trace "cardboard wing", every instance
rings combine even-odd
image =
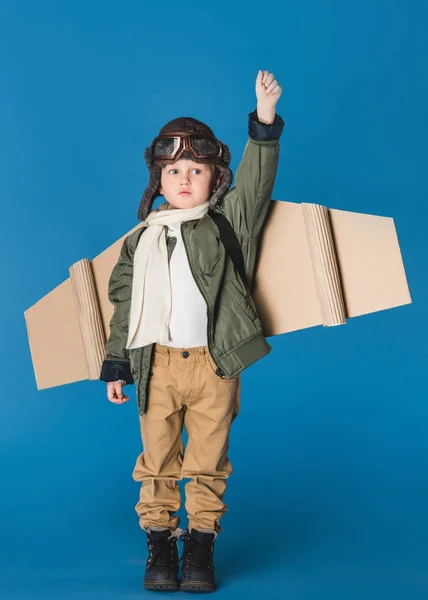
[[[88,379],[94,380],[99,378],[102,362],[105,356],[105,342],[108,337],[110,320],[113,314],[113,306],[108,298],[108,282],[112,271],[118,259],[124,238],[142,225],[140,223],[93,259],[83,259],[69,267],[70,277],[24,312],[36,383],[39,390]]]
[[[411,299],[393,218],[327,208],[317,204],[274,201],[262,235],[253,296],[261,319],[266,337],[319,325],[332,326],[346,323],[346,319],[411,303]]]
[[[410,295],[393,218],[332,209],[316,204],[273,201],[259,243],[258,259],[252,294],[267,337],[319,325],[332,326],[346,323],[346,319],[411,303]],[[24,312],[38,390],[87,379],[98,380],[105,354],[105,342],[109,334],[109,323],[113,313],[113,307],[108,298],[108,284],[111,272],[118,259],[123,240],[140,226],[141,222],[92,260],[83,259],[70,267],[70,277]]]

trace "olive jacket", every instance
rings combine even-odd
[[[216,373],[221,377],[233,378],[246,368],[269,353],[271,348],[264,336],[261,322],[250,291],[255,272],[259,239],[269,208],[279,160],[279,141],[284,125],[283,119],[277,114],[274,123],[270,125],[258,121],[256,110],[249,114],[248,130],[249,136],[241,161],[236,172],[235,184],[217,204],[214,210],[219,211],[230,221],[243,252],[246,279],[244,283],[220,239],[219,231],[213,219],[207,213],[202,218],[181,223],[181,231],[191,271],[198,287],[206,302],[208,323],[207,332],[208,348],[218,368]],[[115,381],[119,379],[136,384],[137,399],[139,415],[143,415],[147,404],[148,384],[151,373],[151,366],[154,344],[134,349],[126,349],[133,277],[133,259],[139,238],[147,227],[143,225],[124,239],[118,260],[109,279],[108,295],[115,308],[110,323],[110,331],[106,346],[106,357],[103,363],[100,378],[104,381]],[[169,262],[176,242],[176,237],[168,237],[165,229],[168,257]]]

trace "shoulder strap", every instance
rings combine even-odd
[[[227,252],[239,273],[244,283],[248,285],[245,272],[244,258],[243,257],[242,250],[235,232],[229,220],[220,212],[209,210],[208,214],[215,222],[219,230],[221,240]],[[148,227],[142,227],[143,231]]]
[[[229,220],[220,212],[209,210],[208,213],[210,217],[215,221],[220,233],[220,238],[227,252],[239,273],[243,281],[247,284],[245,271],[244,260],[241,247],[235,232]]]

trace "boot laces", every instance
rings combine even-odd
[[[208,546],[200,542],[196,539],[187,531],[180,536],[180,540],[189,544],[179,560],[179,563],[183,561],[183,565],[185,561],[187,566],[190,566],[191,555],[192,553],[192,547],[196,546],[201,549],[205,553],[208,560],[208,567],[212,569],[212,564],[211,559],[213,546],[211,545]]]
[[[174,567],[176,562],[175,557],[176,541],[179,536],[180,538],[181,530],[172,533],[172,535],[165,539],[154,542],[152,537],[148,535],[148,545],[150,553],[147,563],[147,570],[152,569],[156,564],[157,559],[159,558],[163,559],[168,567]]]

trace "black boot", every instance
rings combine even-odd
[[[184,543],[183,554],[179,562],[183,561],[182,570],[182,581],[180,585],[180,590],[191,592],[197,592],[212,591],[216,590],[215,577],[213,559],[215,533],[205,533],[195,529],[190,530],[186,530],[180,538]]]
[[[182,530],[175,533],[168,529],[158,530],[149,529],[147,532],[147,539],[149,554],[146,565],[144,580],[144,588],[150,590],[174,591],[180,589],[178,578],[178,557],[177,536]]]

